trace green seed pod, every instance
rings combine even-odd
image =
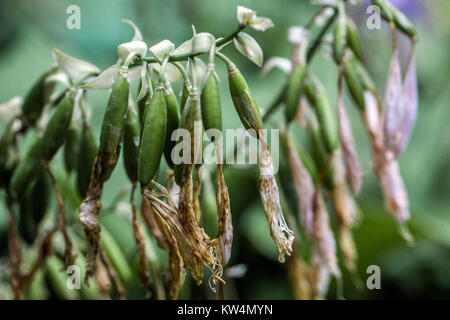
[[[295,119],[299,107],[300,99],[302,92],[302,88],[304,80],[306,73],[306,67],[298,63],[294,68],[290,76],[287,89],[286,96],[286,118],[288,122],[290,122]]]
[[[139,150],[140,128],[139,120],[134,105],[130,104],[128,110],[125,121],[124,132],[123,152],[124,164],[127,175],[131,182],[136,182],[138,179],[138,160]]]
[[[119,276],[122,281],[124,285],[130,284],[133,279],[133,273],[121,249],[110,233],[103,226],[101,234],[101,245],[112,266]]]
[[[418,39],[417,32],[413,24],[402,12],[392,5],[393,4],[387,3],[390,8],[393,15],[395,25],[398,28],[405,34],[410,37],[413,41],[417,41]]]
[[[353,64],[348,61],[344,62],[344,77],[349,91],[354,101],[359,108],[362,112],[365,108],[364,89],[360,81],[356,70]]]
[[[81,153],[80,151],[78,155],[77,166],[77,188],[80,196],[84,198],[87,192],[89,185],[93,166],[98,149],[95,136],[90,125],[87,124],[83,126],[83,130],[81,134],[80,147]]]
[[[263,129],[263,124],[259,109],[254,100],[251,94],[250,90],[246,81],[238,69],[233,63],[228,63],[228,68],[229,88],[234,105],[243,125],[247,129],[253,129],[259,132],[259,130]]]
[[[10,152],[12,143],[13,133],[13,126],[14,120],[11,120],[7,125],[0,139],[0,188],[8,186],[14,164],[12,163],[11,154]]]
[[[77,168],[77,164],[78,156],[80,152],[80,148],[81,132],[76,128],[70,127],[67,133],[66,140],[64,147],[64,160],[66,171],[69,173]]]
[[[362,52],[360,39],[358,30],[355,24],[351,18],[347,16],[346,21],[346,26],[347,30],[346,34],[347,38],[347,44],[357,58],[361,61],[363,61],[363,54]]]
[[[80,299],[78,295],[77,290],[72,290],[67,287],[68,273],[67,275],[66,270],[64,267],[64,263],[57,256],[53,255],[47,258],[45,264],[46,277],[50,286],[51,291],[57,299],[62,300],[75,300]]]
[[[190,81],[188,80],[183,83],[182,93],[181,96],[180,105],[181,109],[181,113],[183,112],[186,102],[192,89],[192,85]]]
[[[34,124],[40,117],[45,104],[45,80],[48,75],[48,71],[40,77],[30,90],[24,100],[22,107],[22,112],[24,117],[30,124]]]
[[[47,294],[44,276],[44,271],[41,269],[35,273],[28,289],[26,289],[25,294],[25,299],[28,300],[44,300],[47,298]]]
[[[51,117],[47,125],[43,134],[41,145],[41,154],[43,159],[47,161],[51,160],[58,150],[63,144],[66,138],[67,133],[69,129],[74,107],[74,98],[66,96],[61,102]]]
[[[140,126],[142,126],[144,119],[145,109],[146,101],[151,97],[151,93],[149,92],[146,93],[145,97],[138,101],[138,110]],[[155,80],[153,79],[151,79],[152,88],[155,88]],[[138,89],[138,93],[140,92],[142,83],[140,81]]]
[[[375,91],[376,91],[375,85],[367,70],[364,66],[359,60],[354,57],[349,58],[349,63],[352,64],[358,78],[364,90]]]
[[[160,83],[156,87],[155,91],[146,108],[145,113],[144,124],[142,130],[139,152],[138,171],[139,182],[144,186],[148,185],[155,175],[159,167],[163,152],[165,142],[167,126],[167,108],[164,90],[164,85]]]
[[[222,131],[222,116],[219,85],[216,73],[215,72],[214,65],[209,65],[207,72],[208,73],[201,95],[201,110],[203,123],[205,130],[216,129]]]
[[[312,152],[313,157],[315,164],[316,169],[317,167],[316,182],[322,173],[321,171],[327,166],[325,174],[323,177],[323,182],[328,189],[332,190],[335,184],[334,181],[334,171],[332,165],[332,163],[329,158],[330,156],[326,151],[324,142],[320,133],[319,130],[310,126],[310,133]]]
[[[34,181],[26,187],[24,194],[19,198],[19,210],[20,214],[19,227],[19,231],[26,242],[32,244],[35,240],[37,236],[38,226],[48,209],[50,202],[50,195],[52,191],[51,182],[47,172],[41,165],[38,170],[39,170]]]
[[[32,180],[39,171],[40,163],[41,141],[40,137],[35,137],[35,140],[31,144],[24,157],[19,163],[15,169],[12,175],[10,182],[10,191],[13,196],[17,197],[21,195],[24,191],[26,186],[31,183]]]
[[[105,181],[109,178],[116,164],[120,150],[120,140],[122,136],[124,124],[124,120],[128,107],[129,85],[127,78],[124,76],[120,76],[113,85],[103,120],[100,136],[99,153],[101,153],[103,162],[103,171],[102,180]]]
[[[200,99],[199,95],[197,91],[191,91],[185,107],[183,111],[180,127],[181,128],[189,131],[191,139],[190,141],[191,145],[190,147],[191,151],[190,159],[190,163],[194,163],[198,161],[197,157],[199,153],[198,147],[203,148],[202,138],[203,130],[199,130],[199,128],[195,128],[195,124],[201,123],[202,119],[201,112]],[[176,183],[180,185],[183,163],[174,166],[174,174]]]
[[[383,16],[388,22],[392,22],[394,19],[393,13],[390,6],[389,5],[386,0],[372,0],[372,4],[378,6],[380,9]]]
[[[306,80],[307,84],[306,86],[307,96],[310,102],[314,107],[320,127],[320,129],[326,149],[330,154],[339,147],[339,139],[337,117],[334,110],[331,105],[325,90],[316,77],[308,76]]]
[[[345,11],[344,2],[339,0],[338,5],[338,20],[335,28],[334,35],[334,57],[337,63],[340,64],[344,56],[347,43],[347,27]]]
[[[171,158],[171,153],[173,149],[176,144],[176,141],[172,141],[171,137],[173,132],[178,128],[180,121],[180,115],[178,102],[174,92],[170,84],[171,83],[166,83],[165,88],[165,96],[167,108],[167,122],[165,142],[164,149],[164,155],[167,163],[169,167],[174,168],[173,162]]]

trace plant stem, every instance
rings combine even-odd
[[[194,53],[190,51],[182,54],[172,55],[169,58],[169,62],[185,61],[189,58],[191,58],[195,57],[204,53],[205,52],[202,52]],[[219,47],[226,44],[233,39],[234,35],[235,36],[244,29],[247,27],[243,25],[239,25],[239,26],[234,32],[227,36],[216,41],[216,47]],[[158,61],[153,57],[145,57],[141,59],[141,61],[145,61],[148,63],[158,63]]]

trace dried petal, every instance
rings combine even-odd
[[[210,48],[215,45],[215,39],[213,35],[209,33],[204,32],[200,33],[195,33],[192,39],[192,47],[191,49],[193,54],[204,53],[208,52],[212,49]]]
[[[133,21],[126,19],[124,19],[120,20],[124,23],[128,24],[134,29],[135,33],[133,38],[132,41],[143,41],[143,37],[141,32],[137,26],[135,25]]]
[[[130,41],[132,42],[123,43],[118,46],[118,55],[122,62],[125,62],[127,58],[128,58],[130,54],[134,54],[135,56],[144,57],[147,51],[147,46],[145,42],[141,41]]]
[[[384,116],[384,126],[385,142],[387,147],[392,150],[395,150],[395,146],[401,139],[401,134],[400,130],[403,119],[403,112],[401,103],[402,89],[402,79],[401,72],[398,49],[395,48],[391,63],[390,69],[386,85]]]
[[[156,240],[159,247],[163,249],[167,249],[168,247],[167,239],[163,233],[163,232],[158,226],[156,218],[152,207],[146,197],[141,197],[141,213],[144,220],[150,232]]]
[[[335,241],[334,236],[330,227],[327,209],[323,198],[321,194],[319,193],[316,198],[314,212],[314,237],[313,239],[314,247],[317,252],[318,256],[324,265],[326,266],[330,273],[334,274],[335,276],[339,276],[340,274],[339,268],[337,263],[336,250],[336,245]]]
[[[350,122],[342,100],[342,96],[339,96],[338,103],[339,135],[341,143],[342,149],[342,153],[345,166],[345,172],[347,181],[352,188],[353,192],[358,195],[361,189],[362,183],[362,179],[363,175],[357,154]]]
[[[408,144],[411,134],[413,130],[417,115],[418,107],[418,92],[416,71],[414,58],[412,52],[409,60],[404,82],[403,85],[402,97],[401,102],[401,106],[404,114],[400,129],[401,138],[394,150],[396,157],[400,154]]]
[[[242,6],[238,6],[237,9],[237,18],[240,24],[245,26],[249,26],[256,30],[260,31],[264,31],[269,28],[273,27],[273,23],[269,18],[263,17],[258,17],[256,16],[256,12],[250,9],[246,8]]]
[[[172,53],[175,47],[175,46],[171,41],[167,40],[163,40],[149,48],[149,50],[154,57],[159,61],[161,62],[166,55]]]
[[[285,262],[285,254],[291,255],[292,251],[292,246],[294,239],[293,231],[289,229],[282,212],[278,187],[274,175],[272,160],[268,146],[264,143],[262,143],[262,149],[260,153],[260,160],[259,164],[260,170],[260,195],[272,237],[279,251],[279,256],[278,260],[281,262]]]
[[[268,60],[267,60],[262,69],[262,74],[264,75],[265,74],[275,67],[277,67],[282,70],[285,74],[289,74],[291,72],[292,68],[292,64],[290,60],[286,58],[278,57],[273,57]]]
[[[0,122],[4,125],[8,124],[10,121],[21,113],[21,107],[23,102],[23,98],[19,96],[16,96],[5,102],[0,104]]]
[[[287,136],[288,141],[289,157],[289,161],[298,203],[300,208],[300,219],[303,228],[307,236],[311,239],[313,238],[314,230],[314,221],[313,202],[315,187],[312,179],[299,156],[295,147]]]
[[[228,188],[224,179],[222,169],[222,164],[218,163],[217,168],[216,200],[218,215],[218,220],[219,232],[217,238],[217,245],[216,249],[218,262],[222,265],[226,265],[228,262],[231,255],[231,251],[233,236],[232,215],[231,217],[230,201],[228,192]]]
[[[100,73],[100,69],[96,66],[83,60],[78,59],[68,55],[57,49],[53,49],[53,56],[55,60],[58,65],[68,76],[72,81],[72,82],[76,84],[87,78],[87,77],[92,75],[96,75]]]
[[[243,55],[250,59],[254,63],[258,66],[261,66],[263,62],[263,52],[261,48],[255,39],[245,32],[241,32],[233,38],[234,44],[237,50]]]

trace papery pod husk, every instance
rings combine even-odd
[[[64,144],[69,127],[71,122],[74,106],[74,97],[66,96],[57,107],[55,111],[50,118],[47,124],[44,132],[42,137],[41,146],[41,154],[44,160],[50,161],[62,145]]]
[[[317,169],[318,174],[317,179],[323,174],[323,182],[327,188],[327,189],[331,190],[335,187],[334,174],[330,156],[327,152],[324,145],[320,132],[315,128],[310,127],[309,131],[310,135],[312,152],[313,158],[315,162],[315,166]],[[321,171],[326,170],[324,174]]]
[[[124,128],[123,154],[125,170],[130,181],[133,182],[137,182],[138,178],[138,160],[139,152],[140,128],[139,119],[138,115],[134,106],[130,104],[126,116]]]
[[[210,129],[216,129],[222,132],[222,114],[220,98],[220,92],[218,80],[215,71],[214,66],[208,66],[206,78],[201,95],[201,109],[203,124],[206,131]]]
[[[77,166],[77,188],[79,193],[81,197],[85,197],[90,183],[92,170],[98,149],[95,136],[90,125],[88,124],[83,124],[83,129],[81,133],[80,147],[80,151],[78,155]]]
[[[218,164],[217,172],[216,193],[216,201],[218,216],[218,226],[219,230],[217,238],[217,244],[216,248],[217,256],[219,262],[222,266],[227,264],[230,258],[231,254],[231,250],[233,238],[233,232],[232,219],[228,189],[223,175],[222,164]]]
[[[19,163],[14,170],[10,181],[9,188],[10,191],[13,196],[18,197],[24,192],[26,186],[32,182],[32,180],[39,171],[40,166],[41,146],[41,138],[36,136],[34,138],[25,154],[25,156]]]
[[[33,86],[27,94],[22,105],[22,113],[26,121],[30,123],[30,124],[34,124],[40,117],[44,108],[45,104],[45,96],[46,94],[45,81],[49,73],[45,72],[34,84]]]
[[[358,30],[353,20],[348,16],[347,15],[346,22],[346,38],[348,47],[352,50],[353,54],[361,61],[365,60],[364,59]]]
[[[146,224],[148,229],[152,235],[156,239],[158,246],[162,249],[167,249],[168,245],[166,237],[163,232],[159,227],[156,220],[156,217],[151,205],[146,197],[142,196],[141,199],[141,214]]]
[[[188,98],[190,93],[192,89],[192,85],[190,81],[185,81],[183,84],[181,95],[180,104],[180,113],[182,114]]]
[[[179,127],[180,119],[180,110],[177,99],[170,83],[166,83],[165,88],[165,94],[167,109],[167,121],[165,142],[164,149],[164,154],[166,161],[170,168],[174,169],[174,165],[171,157],[171,153],[177,142],[172,140],[172,133]]]
[[[175,237],[172,233],[167,223],[161,217],[157,212],[153,212],[155,219],[156,224],[164,237],[168,248],[169,254],[166,275],[169,299],[176,300],[183,284],[185,278],[184,265],[182,257]]]
[[[69,289],[66,284],[68,277],[63,261],[56,256],[52,255],[47,258],[45,263],[45,267],[46,277],[50,286],[51,291],[55,298],[59,300],[78,300],[79,298],[78,291]]]
[[[262,141],[262,149],[260,152],[259,166],[260,172],[260,197],[264,208],[264,212],[268,223],[271,235],[277,247],[279,254],[278,260],[283,263],[285,260],[285,255],[290,256],[292,253],[292,247],[294,239],[294,235],[292,230],[290,230],[285,220],[281,206],[279,191],[274,175],[274,171],[271,157],[269,149],[265,141]]]
[[[144,122],[142,130],[139,152],[138,171],[139,182],[144,186],[148,186],[157,172],[160,164],[163,153],[166,135],[167,121],[167,107],[164,89],[164,85],[160,83],[156,87],[155,91],[146,108]]]
[[[293,178],[296,198],[297,199],[299,216],[305,234],[311,239],[313,238],[314,224],[314,202],[315,186],[312,178],[305,166],[288,134],[282,137],[284,138],[288,154],[290,171]]]
[[[125,285],[131,284],[133,280],[133,273],[131,268],[125,256],[120,247],[109,232],[104,228],[102,228],[101,246],[109,261],[111,265],[120,278],[121,282]]]
[[[300,102],[300,98],[302,94],[303,88],[303,82],[306,75],[307,70],[305,65],[300,64],[296,64],[290,76],[286,93],[286,121],[290,122],[295,119],[299,108]]]
[[[98,159],[102,161],[102,167],[101,180],[104,182],[108,180],[117,162],[120,149],[120,143],[123,133],[125,115],[128,109],[129,89],[129,84],[126,75],[121,75],[114,84],[111,91],[102,124],[100,136],[99,151],[101,155]]]
[[[186,268],[190,270],[192,276],[198,285],[202,284],[204,272],[204,263],[213,264],[214,262],[210,251],[211,241],[202,228],[199,227],[195,218],[195,214],[192,205],[192,171],[193,165],[182,166],[184,173],[182,177],[179,206],[178,211],[159,200],[155,199],[148,190],[144,190],[144,195],[148,198],[155,213],[159,215],[167,224],[176,240],[178,246]]]
[[[320,127],[320,131],[324,145],[328,153],[331,153],[339,147],[339,140],[337,116],[329,100],[326,92],[322,85],[317,78],[310,76],[305,79],[305,89],[308,100],[314,108]]]
[[[77,169],[78,156],[80,152],[81,132],[78,128],[70,127],[67,133],[66,139],[64,147],[64,162],[66,170],[69,173]]]
[[[311,294],[311,290],[310,283],[308,278],[308,274],[310,273],[308,266],[298,255],[297,250],[294,250],[293,255],[287,258],[287,268],[289,283],[291,287],[292,292],[294,300],[308,300],[312,298]]]
[[[247,130],[251,129],[255,130],[258,135],[260,130],[263,129],[263,123],[260,111],[253,98],[248,85],[238,68],[233,64],[228,64],[228,69],[229,87],[233,103],[242,123]]]
[[[316,198],[314,212],[314,228],[312,241],[318,256],[322,262],[332,274],[339,277],[340,272],[337,260],[336,251],[336,244],[333,233],[330,226],[328,214],[325,202],[321,194],[318,194]]]

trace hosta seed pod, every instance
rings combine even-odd
[[[338,20],[335,28],[334,35],[334,47],[333,45],[334,53],[334,57],[337,63],[339,64],[342,62],[347,44],[347,26],[345,13],[344,2],[339,0],[338,7]]]
[[[66,96],[61,102],[51,117],[47,125],[43,134],[41,145],[41,154],[44,160],[50,161],[64,142],[69,128],[72,117],[74,106],[74,98]]]
[[[361,111],[365,109],[364,90],[353,64],[348,61],[344,62],[344,77],[349,91],[354,101]]]
[[[78,295],[77,290],[70,290],[67,285],[68,275],[64,266],[64,264],[57,256],[53,255],[46,259],[45,265],[46,277],[50,286],[51,291],[56,298],[62,300],[73,300],[80,299]]]
[[[208,66],[207,76],[201,95],[201,107],[202,117],[203,123],[205,130],[216,129],[222,131],[222,116],[219,85],[216,73],[215,72],[214,66]]]
[[[101,243],[102,247],[110,262],[112,266],[119,276],[124,285],[132,283],[133,278],[133,273],[121,249],[110,233],[105,229],[107,228],[102,228],[102,232]]]
[[[98,149],[95,136],[90,125],[83,125],[83,130],[81,134],[80,147],[80,151],[78,155],[77,166],[77,188],[80,196],[84,198],[88,189],[91,177],[92,168]]]
[[[372,4],[377,6],[379,7],[384,18],[389,22],[393,21],[394,19],[393,13],[391,8],[387,2],[386,0],[372,0]]]
[[[318,174],[318,178],[323,174],[322,171],[326,169],[326,171],[323,177],[323,181],[326,187],[331,190],[334,189],[335,184],[334,180],[334,176],[333,169],[331,161],[330,156],[326,151],[325,146],[320,133],[318,129],[310,127],[310,133],[312,152],[313,157],[315,162],[315,166],[317,169]]]
[[[41,166],[38,170],[38,172],[34,181],[26,187],[24,194],[20,197],[19,201],[20,213],[19,230],[24,239],[27,243],[32,244],[36,238],[38,229],[37,230],[38,225],[44,216],[49,206],[51,190],[51,184],[49,176],[45,169]]]
[[[346,23],[346,38],[348,47],[349,47],[357,58],[361,61],[363,61],[363,55],[361,47],[360,39],[358,30],[355,24],[351,18],[347,16]]]
[[[167,124],[167,108],[164,90],[164,85],[160,83],[156,87],[156,89],[147,106],[145,112],[144,124],[143,126],[139,151],[138,172],[139,182],[144,186],[148,185],[155,175],[159,167],[164,148]]]
[[[120,76],[113,85],[103,120],[100,136],[99,152],[102,154],[102,159],[104,163],[103,167],[106,169],[102,176],[102,180],[105,181],[109,178],[117,161],[120,145],[120,140],[122,136],[125,115],[127,111],[128,107],[129,84],[127,78],[123,76]]]
[[[202,136],[203,130],[195,126],[197,122],[197,126],[201,121],[201,110],[199,93],[196,91],[191,91],[182,115],[180,126],[181,129],[187,130],[190,134],[191,139],[190,142],[190,149],[191,153],[188,158],[190,164],[197,163],[200,151],[199,148],[203,146],[202,140]],[[174,166],[174,175],[176,183],[180,185],[181,181],[182,169],[184,164],[183,163]],[[185,156],[183,154],[183,159]]]
[[[34,141],[32,142],[23,159],[19,163],[15,169],[12,175],[10,182],[10,192],[15,196],[20,196],[24,190],[26,186],[30,183],[39,170],[40,163],[41,141],[40,137],[36,137]]]
[[[294,68],[290,76],[286,94],[286,118],[288,122],[290,122],[295,119],[299,106],[300,102],[300,98],[302,94],[302,89],[303,81],[305,77],[306,73],[306,67],[298,63]]]
[[[259,132],[259,130],[263,129],[263,124],[259,109],[254,100],[251,94],[250,90],[246,81],[237,67],[234,64],[230,63],[228,65],[228,69],[229,87],[233,103],[240,118],[242,123],[246,129],[253,129]]]
[[[128,110],[125,121],[124,132],[123,152],[124,164],[127,175],[131,182],[136,182],[138,179],[138,164],[139,148],[140,130],[139,119],[134,105],[129,104]]]
[[[41,114],[45,104],[45,80],[48,74],[47,72],[40,77],[30,90],[24,100],[22,107],[22,112],[25,118],[28,122],[32,124],[36,122],[39,118]]]
[[[334,110],[331,105],[326,92],[322,85],[316,77],[308,76],[306,80],[306,86],[307,96],[312,106],[313,104],[320,126],[320,130],[324,144],[328,153],[330,153],[339,147],[339,140],[337,118]]]
[[[186,102],[192,89],[192,85],[190,81],[188,80],[189,81],[185,81],[182,88],[181,98],[180,103],[181,113],[183,112]]]
[[[77,128],[71,127],[67,133],[66,140],[64,148],[64,162],[66,170],[69,173],[77,168],[78,155],[80,151],[80,147],[81,133]]]
[[[171,158],[171,153],[175,145],[176,145],[176,141],[172,141],[171,137],[173,132],[178,128],[180,120],[180,115],[178,102],[174,92],[170,83],[166,83],[165,88],[165,96],[167,108],[167,122],[165,142],[164,149],[164,155],[167,163],[171,168],[175,167]]]

